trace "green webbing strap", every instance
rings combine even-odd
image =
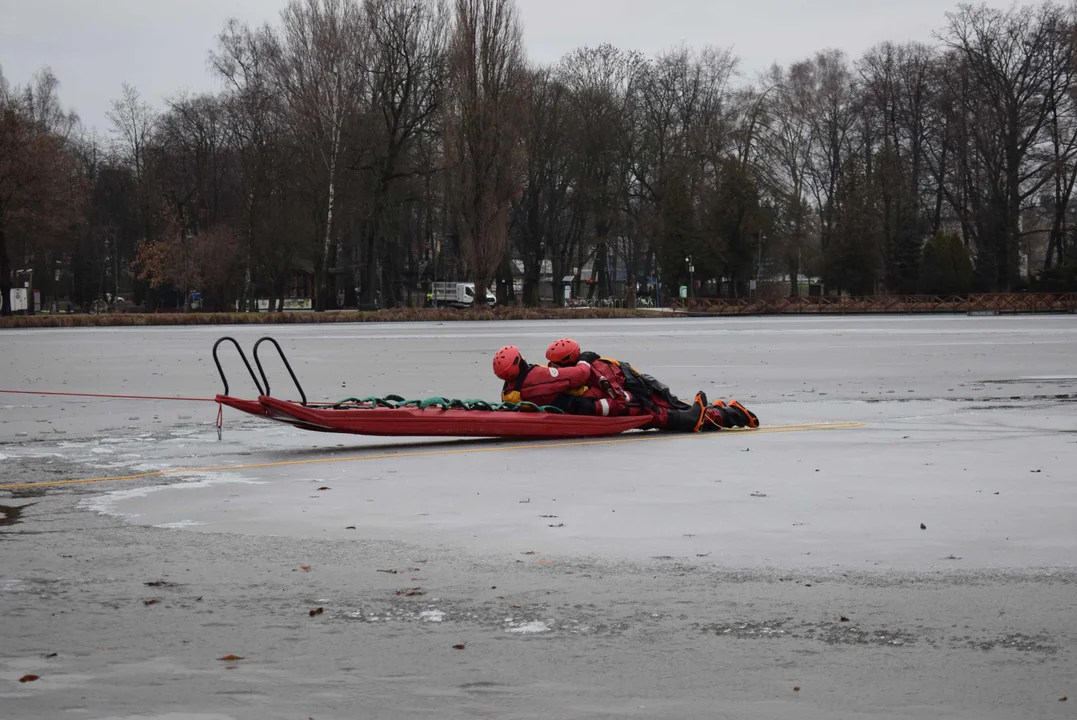
[[[452,409],[470,411],[518,412],[534,412],[550,414],[564,414],[562,410],[554,406],[540,406],[531,402],[512,403],[508,402],[492,403],[479,399],[449,399],[442,397],[435,397],[424,399],[406,400],[396,394],[383,397],[372,396],[363,398],[348,397],[333,405],[333,409],[363,409],[386,408],[395,409],[407,407],[413,407],[417,409],[439,408],[445,410]]]

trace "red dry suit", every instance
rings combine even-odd
[[[757,427],[759,421],[736,401],[727,406],[722,402],[709,407],[704,396],[698,395],[695,402],[690,404],[682,401],[672,394],[667,386],[650,376],[639,372],[630,364],[607,358],[600,358],[594,353],[584,353],[585,361],[591,363],[595,377],[591,386],[581,395],[585,398],[598,398],[604,393],[613,398],[610,402],[618,406],[614,414],[637,416],[648,415],[653,419],[642,429],[656,429],[682,432],[718,429],[724,427]],[[595,386],[599,378],[605,379],[600,388]]]
[[[584,392],[580,393],[581,397],[600,403],[603,399],[609,399],[611,415],[650,415],[655,419],[643,429],[663,429],[667,427],[669,410],[678,409],[677,400],[674,396],[671,403],[659,392],[655,391],[638,380],[639,374],[628,364],[628,370],[637,380],[635,384],[647,392],[642,395],[631,392],[625,388],[629,384],[625,369],[626,365],[616,360],[607,358],[596,358],[590,360],[593,376],[591,384]],[[608,385],[601,382],[601,377],[608,381]]]
[[[616,362],[602,357],[591,362],[582,361],[575,366],[590,365],[591,375],[587,385],[567,391],[553,402],[555,406],[570,414],[613,416],[646,414],[631,393],[625,390],[624,376]]]
[[[599,373],[586,361],[573,366],[559,368],[536,365],[525,365],[515,379],[504,383],[501,399],[505,402],[529,402],[539,405],[551,405],[571,414],[613,416],[625,414],[629,396],[621,390],[611,398],[600,386],[601,380],[609,370],[603,366],[603,373]]]

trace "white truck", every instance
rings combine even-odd
[[[475,296],[475,288],[474,283],[448,282],[435,282],[432,286],[432,301],[440,306],[448,306],[460,308],[473,308]],[[488,306],[493,307],[496,303],[496,298],[492,291],[488,291],[486,301]]]

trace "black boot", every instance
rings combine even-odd
[[[703,431],[712,431],[724,428],[742,428],[746,427],[753,428],[758,427],[758,421],[755,416],[736,400],[734,400],[727,404],[721,400],[717,400],[705,409],[704,420],[702,427]]]
[[[745,427],[748,422],[748,418],[738,410],[723,403],[719,400],[718,403],[707,408],[706,413],[707,425],[712,429],[741,427]]]
[[[707,406],[707,399],[704,393],[700,392],[696,396],[695,400],[691,408],[686,410],[672,409],[667,410],[667,417],[666,430],[678,432],[699,432],[704,420],[704,416]]]
[[[722,401],[717,401],[715,405],[706,406],[704,413],[704,420],[701,427],[701,432],[711,432],[734,426],[734,420]]]
[[[726,407],[735,423],[737,427],[744,427],[755,428],[759,427],[759,422],[757,416],[745,407],[737,400],[732,400]]]

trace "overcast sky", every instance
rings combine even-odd
[[[106,113],[124,81],[134,85],[155,105],[182,89],[197,92],[219,88],[207,69],[207,55],[227,17],[236,17],[253,25],[275,20],[286,0],[0,0],[0,65],[10,84],[24,84],[41,66],[50,65],[61,82],[61,100],[79,113],[85,126],[108,131]],[[958,4],[949,0],[517,0],[523,19],[526,45],[532,60],[551,63],[576,46],[606,43],[651,54],[678,44],[731,46],[742,59],[742,70],[748,77],[775,62],[786,64],[828,47],[840,48],[853,57],[881,41],[932,40],[932,33],[946,25],[945,13]],[[987,5],[1009,8],[1011,0],[988,0]]]

